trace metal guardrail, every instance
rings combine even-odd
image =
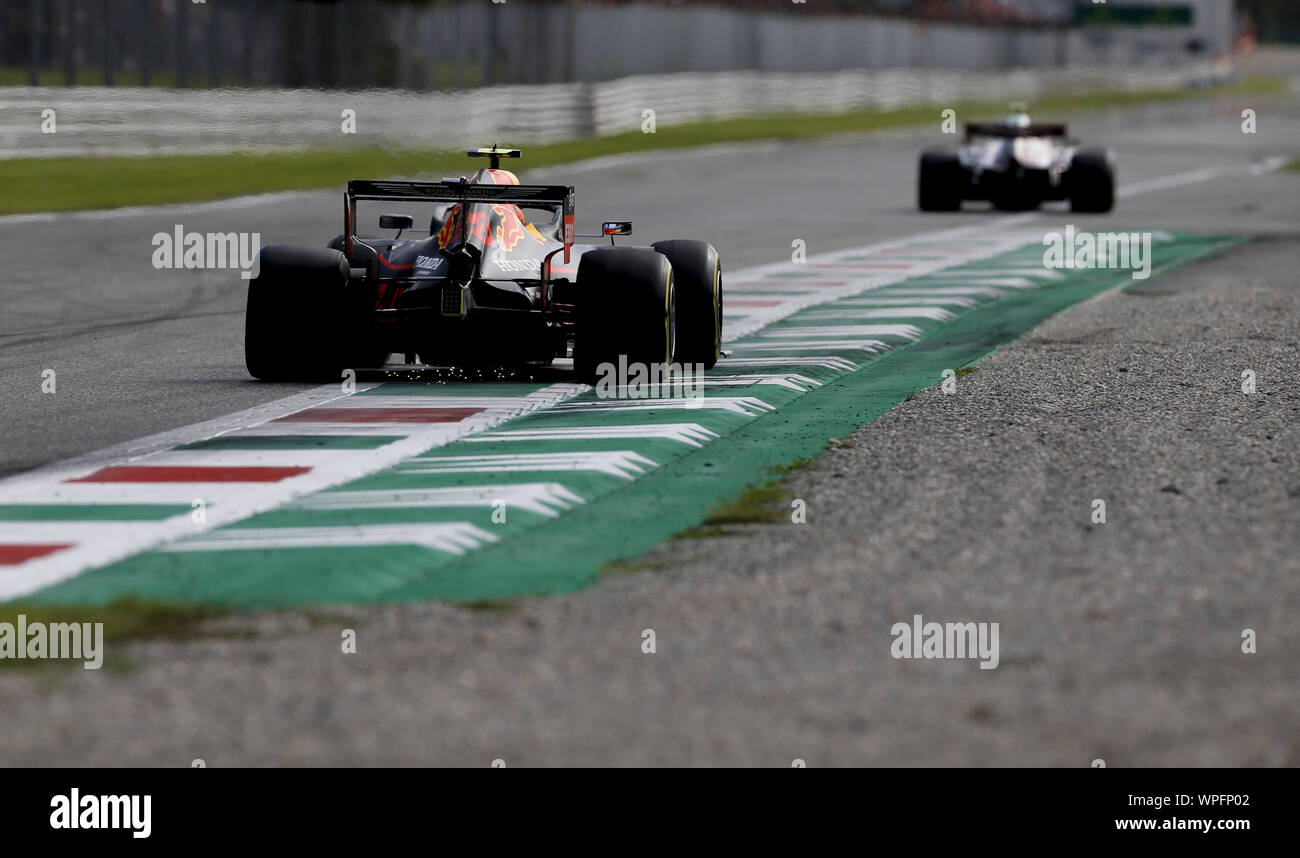
[[[410,148],[455,148],[482,141],[521,144],[602,136],[645,129],[650,110],[656,128],[695,121],[783,113],[820,113],[914,105],[942,105],[975,100],[1033,99],[1048,93],[1158,89],[1197,85],[1229,76],[1232,69],[1205,64],[1174,69],[1128,69],[1090,68],[980,72],[890,69],[797,74],[738,72],[631,77],[607,82],[498,87],[433,93],[386,90],[335,91],[246,89],[186,90],[83,87],[0,87],[0,158],[204,153],[370,145]],[[348,111],[355,111],[355,133],[345,133]]]

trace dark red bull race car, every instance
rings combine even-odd
[[[592,382],[602,364],[700,364],[710,369],[720,357],[723,299],[718,252],[707,242],[684,239],[657,242],[647,247],[614,246],[614,237],[631,233],[630,222],[605,222],[598,237],[609,244],[575,244],[573,187],[521,185],[513,173],[500,169],[500,158],[520,158],[520,149],[470,149],[470,156],[491,158],[490,165],[471,176],[432,182],[350,181],[345,195],[344,232],[322,249],[271,245],[262,249],[248,295],[245,338],[246,367],[255,378],[271,381],[337,380],[345,369],[380,368],[394,352],[404,354],[407,364],[472,368],[544,366],[571,356],[577,379]],[[381,214],[379,228],[398,231],[393,238],[361,237],[356,212],[359,200],[433,206],[427,234],[402,239],[416,224],[413,214]]]

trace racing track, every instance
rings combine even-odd
[[[0,561],[10,566],[0,596],[99,604],[123,596],[260,607],[426,598],[488,599],[560,591],[591,582],[603,564],[631,557],[692,524],[768,469],[817,454],[824,438],[843,435],[932,383],[947,369],[964,366],[1056,310],[1131,279],[1128,271],[1051,271],[1043,268],[1040,233],[1024,228],[974,233],[960,229],[735,273],[723,337],[729,351],[698,391],[659,385],[609,398],[573,383],[428,384],[389,380],[347,392],[332,384],[253,412],[168,433],[162,439],[11,479],[0,490]],[[1240,238],[1157,232],[1150,261],[1154,276],[1239,243]]]
[[[571,174],[551,170],[548,179],[573,175],[584,221],[620,216],[633,220],[642,240],[675,234],[707,236],[719,246],[729,269],[769,264],[787,254],[792,239],[805,239],[815,266],[873,266],[886,256],[909,257],[916,269],[892,272],[867,286],[905,292],[897,306],[916,307],[917,288],[953,286],[926,279],[936,239],[942,251],[978,248],[963,264],[995,268],[1003,280],[1028,267],[1027,243],[1069,221],[1084,229],[1160,229],[1176,244],[1185,231],[1226,235],[1274,232],[1295,227],[1294,178],[1270,172],[1265,163],[1297,129],[1295,115],[1272,114],[1273,127],[1256,138],[1242,138],[1236,123],[1237,105],[1183,105],[1097,117],[1076,125],[1083,139],[1110,142],[1119,150],[1121,178],[1129,192],[1116,215],[1099,220],[1052,213],[1011,217],[985,213],[921,217],[910,208],[917,136],[899,134],[865,140],[730,147],[615,166],[586,165]],[[10,287],[15,294],[0,343],[5,384],[16,407],[5,417],[7,470],[20,471],[106,446],[259,405],[296,390],[291,385],[272,388],[243,380],[239,348],[241,292],[232,277],[159,271],[148,269],[149,236],[178,222],[197,230],[262,229],[266,241],[310,241],[331,234],[338,200],[330,193],[255,205],[58,221],[60,236],[75,228],[87,244],[115,260],[121,270],[104,278],[84,278],[74,261],[60,262],[50,224],[11,220],[5,231],[9,259],[40,259],[40,265],[19,263]],[[725,752],[725,742],[709,753],[710,722],[700,709],[701,730],[654,731],[622,709],[614,722],[625,726],[600,735],[601,745],[568,744],[569,751],[589,761],[618,757],[619,737],[660,738],[659,744],[640,742],[630,759],[670,761],[675,758],[760,760],[751,745],[738,755]],[[558,761],[571,758],[538,752],[538,738],[507,719],[496,719],[476,737],[479,752],[506,742],[525,759]],[[442,403],[440,407],[486,407],[475,414],[525,418],[517,403],[500,403],[501,391],[475,390],[466,394],[499,400],[491,403]],[[240,759],[286,728],[260,722],[254,736],[228,734],[233,759]],[[866,324],[856,336],[917,338],[905,326],[927,323],[911,316]],[[801,400],[848,370],[840,366],[799,369]],[[748,290],[729,279],[730,293],[758,304],[764,278],[789,268],[780,266],[750,273]],[[572,392],[549,383],[519,392],[553,409]],[[867,293],[846,288],[843,278],[818,287],[817,299],[853,302]],[[328,732],[337,743],[343,719],[327,716],[328,728],[307,727],[302,740],[310,748]],[[222,466],[243,467],[262,460],[233,445],[219,452]],[[59,370],[59,394],[39,395],[40,370],[48,365]],[[403,407],[390,400],[411,390],[373,388],[354,398],[387,397],[384,407]],[[512,591],[440,593],[414,590],[402,597],[514,595]],[[529,700],[528,681],[498,677],[511,692]],[[438,608],[411,608],[410,618],[432,611],[448,629],[459,624]],[[353,738],[340,750],[341,760],[362,753],[367,740]],[[562,507],[567,495],[550,488],[540,507]],[[195,738],[183,730],[168,735],[177,753]],[[137,747],[127,760],[158,759],[161,749]],[[381,730],[399,736],[404,718],[392,712]],[[432,759],[473,761],[440,744]],[[758,340],[797,324],[796,318],[750,335]],[[617,598],[617,586],[607,581],[590,598]],[[569,652],[564,632],[552,629],[551,644]],[[73,587],[66,598],[111,596]],[[52,290],[49,282],[81,283],[82,290]],[[1077,298],[1112,284],[1082,284]],[[735,187],[747,189],[748,205],[735,204]],[[218,669],[209,688],[231,687]],[[190,433],[171,438],[172,445],[201,440]],[[608,680],[609,658],[593,658]],[[717,428],[691,416],[689,421],[717,435]],[[311,759],[310,752],[299,750],[281,759]],[[642,624],[631,618],[626,633],[635,637]],[[126,696],[109,706],[124,717]],[[808,435],[801,443],[821,445],[825,438]],[[281,592],[248,603],[272,604]],[[373,595],[343,591],[340,600]],[[288,413],[283,405],[271,405],[277,418]],[[383,493],[401,488],[388,484],[372,487]],[[312,512],[327,516],[338,511],[321,506]],[[532,559],[546,548],[545,540],[532,548]],[[515,625],[507,615],[499,620],[503,629]],[[1237,252],[1232,259],[1247,262],[1254,257]],[[115,714],[102,730],[112,734]],[[97,471],[83,462],[77,473]],[[478,670],[493,671],[491,657]],[[123,354],[142,356],[124,365]],[[960,228],[937,238],[928,233]],[[377,634],[392,626],[382,618]],[[566,709],[553,701],[548,712]],[[238,591],[238,579],[223,594]],[[706,745],[693,746],[688,733]]]
[[[7,262],[4,314],[0,323],[0,389],[5,390],[5,444],[0,453],[0,477],[270,401],[304,387],[257,384],[247,377],[242,362],[243,283],[228,272],[154,270],[150,237],[178,225],[201,232],[258,231],[264,243],[322,244],[341,229],[340,190],[237,202],[44,219],[34,216],[0,217],[0,247]],[[545,173],[545,179],[576,184],[579,231],[593,231],[602,219],[622,218],[634,221],[634,241],[699,235],[715,243],[731,271],[788,259],[792,240],[804,239],[809,255],[888,241],[947,228],[998,224],[997,214],[922,215],[913,209],[916,154],[923,145],[936,144],[938,135],[908,133],[787,144],[775,142],[652,156]],[[1068,218],[1079,226],[1250,233],[1273,230],[1291,211],[1285,193],[1268,193],[1272,180],[1237,181],[1232,175],[1285,151],[1297,128],[1295,118],[1280,114],[1256,137],[1245,137],[1231,120],[1237,103],[1176,105],[1095,116],[1074,126],[1084,140],[1109,143],[1118,149],[1121,183],[1142,188],[1160,177],[1226,170],[1223,179],[1172,187],[1126,200],[1112,218]],[[41,393],[42,370],[57,371],[58,394]]]

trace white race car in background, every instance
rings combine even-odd
[[[1106,149],[1079,149],[1068,137],[1065,124],[1034,124],[1025,110],[1017,109],[1001,123],[967,123],[964,140],[956,153],[932,149],[921,156],[917,200],[922,211],[958,211],[964,200],[988,200],[998,209],[1017,211],[1037,208],[1043,201],[1068,200],[1075,212],[1109,212],[1114,206],[1115,180],[1114,156]]]

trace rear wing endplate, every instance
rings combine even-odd
[[[477,202],[514,205],[540,204],[560,205],[562,209],[564,257],[566,264],[570,261],[570,250],[574,242],[574,187],[559,185],[503,185],[473,184],[463,179],[449,180],[438,182],[421,182],[350,180],[345,193],[345,253],[350,259],[355,241],[356,202],[362,200],[450,203]]]

